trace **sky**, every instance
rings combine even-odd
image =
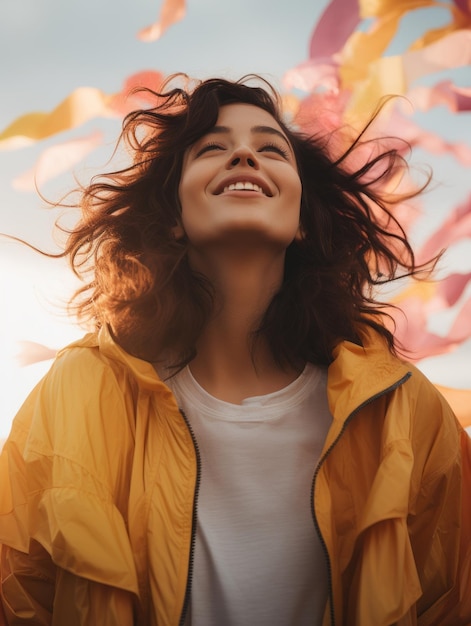
[[[78,86],[92,86],[109,93],[118,92],[127,77],[138,71],[157,70],[165,74],[184,72],[197,79],[212,76],[237,78],[247,73],[260,73],[280,88],[284,73],[307,59],[311,32],[328,0],[188,0],[186,18],[173,25],[157,42],[145,43],[136,38],[138,31],[156,20],[161,1],[149,0],[0,0],[0,78],[2,89],[0,104],[0,131],[20,115],[33,111],[49,111]],[[13,416],[28,392],[50,366],[50,361],[21,367],[18,357],[22,341],[38,342],[55,349],[82,335],[83,331],[64,315],[63,305],[76,284],[64,262],[46,259],[20,245],[2,240],[0,244],[0,289],[3,297],[0,312],[0,371],[2,382],[0,398],[0,438],[7,434]],[[12,180],[32,167],[42,150],[57,139],[52,138],[31,146],[14,150],[0,150],[0,232],[16,235],[51,251],[57,249],[52,233],[52,225],[57,216],[35,193],[14,190]],[[450,157],[436,161],[428,155],[417,155],[434,166],[437,182],[428,206],[427,219],[422,220],[415,235],[418,241],[438,226],[452,204],[449,199],[463,200],[470,189],[469,172]],[[419,364],[436,383],[471,389],[471,341],[457,351]],[[120,121],[116,119],[91,120],[82,128],[64,133],[64,139],[99,130],[105,134],[105,145],[87,157],[86,162],[75,169],[75,174],[86,179],[104,167],[119,133]],[[415,13],[401,31],[390,54],[402,49],[425,28],[443,24],[444,12],[428,10]],[[463,121],[441,110],[422,116],[423,125],[432,128],[440,126],[452,141],[471,133],[470,115]],[[468,241],[449,252],[445,263],[471,272],[471,247]],[[55,200],[75,185],[71,171],[43,187],[41,192]],[[449,311],[431,321],[441,331],[452,322],[453,312]],[[470,86],[471,77],[468,69],[457,74],[457,82]]]

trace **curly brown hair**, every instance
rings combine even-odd
[[[371,327],[384,337],[393,353],[396,349],[394,336],[384,323],[385,307],[373,294],[374,287],[402,276],[416,276],[425,266],[417,266],[409,240],[393,213],[394,204],[416,195],[425,188],[394,197],[384,191],[384,182],[408,167],[398,147],[378,150],[358,167],[351,168],[351,155],[367,142],[362,132],[339,157],[329,154],[326,137],[307,135],[284,122],[279,94],[265,80],[262,87],[248,85],[248,77],[235,81],[212,79],[199,82],[193,89],[167,86],[155,95],[155,106],[130,113],[124,121],[121,139],[130,150],[134,161],[127,168],[97,177],[80,192],[81,220],[69,233],[62,257],[67,255],[75,272],[86,281],[73,300],[80,318],[92,320],[96,327],[109,323],[117,341],[132,354],[154,362],[164,350],[172,352],[175,366],[181,367],[194,357],[196,342],[213,309],[213,288],[207,279],[191,270],[187,258],[187,240],[176,240],[172,230],[179,222],[181,209],[178,194],[184,152],[216,124],[220,107],[232,103],[252,104],[270,113],[286,134],[294,151],[302,184],[301,221],[302,239],[293,241],[286,251],[284,280],[260,322],[253,338],[265,337],[279,365],[292,365],[304,361],[322,364],[331,363],[333,347],[342,339],[361,344],[362,328]]]

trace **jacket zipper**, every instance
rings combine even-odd
[[[320,529],[315,510],[314,501],[314,493],[316,480],[322,465],[335,447],[345,431],[346,427],[356,414],[372,402],[386,394],[397,389],[411,377],[411,372],[408,373],[391,386],[372,396],[355,408],[348,416],[343,423],[341,431],[328,449],[318,463],[314,474],[311,486],[311,510],[315,528],[323,549],[326,558],[328,575],[329,601],[331,626],[335,626],[335,614],[333,598],[332,579],[332,567],[327,545]]]
[[[191,425],[184,411],[180,409],[180,412],[186,424],[192,440],[196,457],[197,471],[193,504],[192,524],[188,572],[187,581],[184,599],[180,618],[179,622],[179,626],[184,626],[184,624],[188,610],[190,599],[194,565],[194,552],[196,539],[197,521],[197,503],[201,479],[201,457],[197,441]]]

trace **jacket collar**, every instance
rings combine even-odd
[[[167,387],[162,381],[151,363],[131,355],[122,348],[115,341],[107,325],[103,325],[99,331],[87,334],[82,338],[68,345],[64,350],[83,347],[90,348],[97,348],[102,356],[125,366],[130,371],[141,389],[166,391],[169,392]]]
[[[328,393],[329,407],[334,419],[343,423],[353,411],[373,397],[396,385],[407,376],[410,369],[407,364],[391,354],[389,349],[382,337],[372,330],[367,330],[363,336],[363,346],[347,341],[342,341],[333,350],[334,360],[328,368]],[[65,348],[83,347],[98,348],[103,356],[124,365],[130,371],[141,388],[170,394],[168,388],[160,378],[152,364],[129,354],[115,342],[108,327],[104,325],[97,333],[90,333]]]
[[[342,341],[335,348],[333,352],[334,360],[328,368],[328,394],[329,406],[334,419],[343,423],[352,413],[365,403],[404,382],[410,375],[410,366],[391,353],[384,339],[371,328],[362,333],[363,345],[359,345],[348,341]]]

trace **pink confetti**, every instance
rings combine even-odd
[[[185,16],[186,10],[186,4],[185,0],[164,0],[158,20],[151,25],[141,30],[137,35],[140,40],[147,42],[154,41],[160,38],[167,29]]]

